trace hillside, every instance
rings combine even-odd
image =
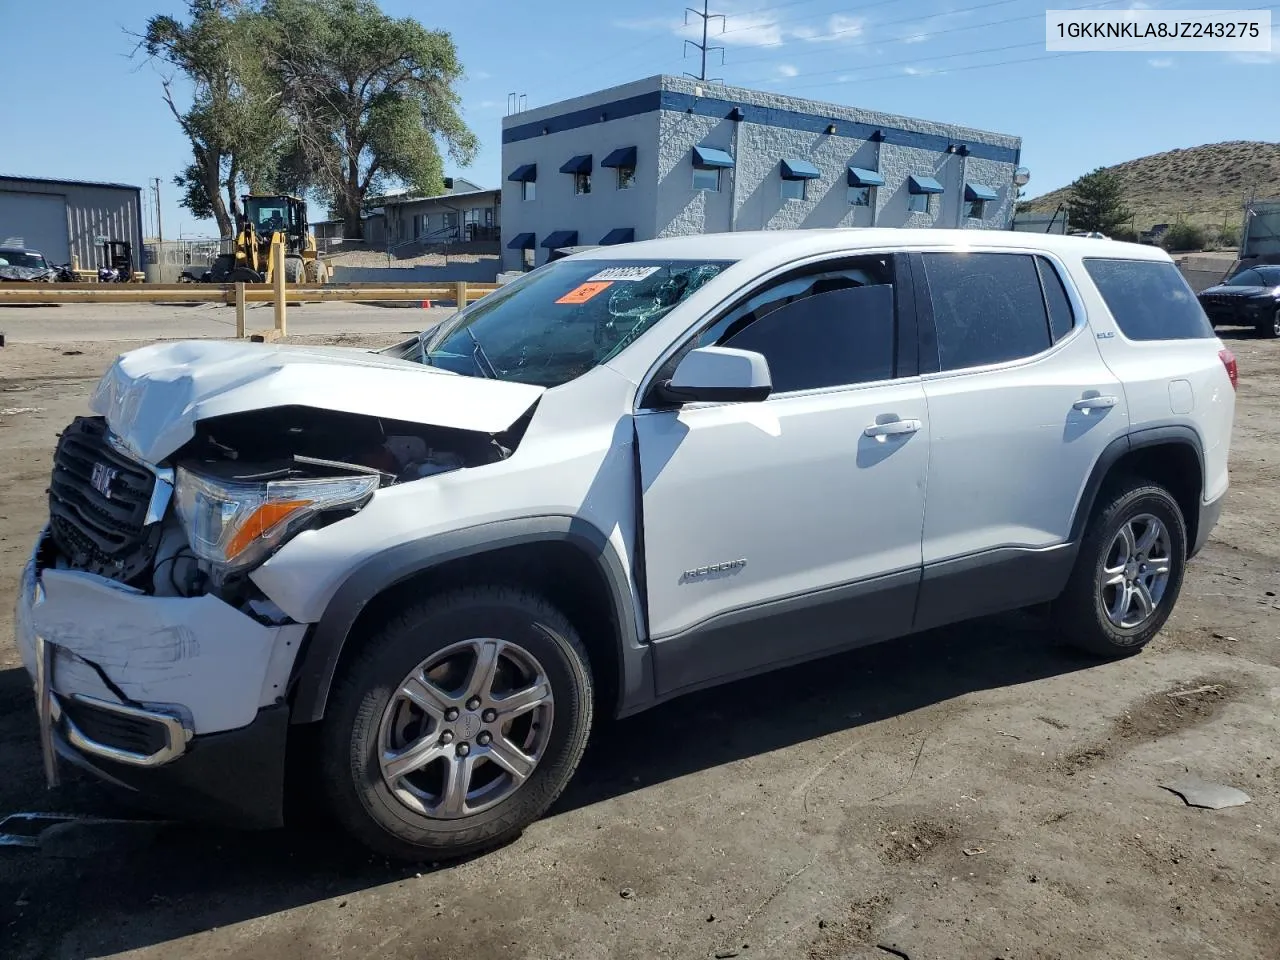
[[[1198,225],[1220,227],[1225,223],[1238,228],[1242,217],[1242,204],[1253,188],[1260,199],[1280,196],[1280,143],[1230,141],[1165,152],[1132,160],[1107,168],[1120,176],[1127,204],[1135,216],[1133,226],[1140,231],[1162,222],[1175,223],[1180,217]],[[1030,209],[1037,212],[1052,212],[1067,199],[1067,187],[1030,199]]]

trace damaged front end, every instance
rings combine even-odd
[[[60,758],[145,795],[177,793],[181,814],[270,827],[280,823],[290,683],[309,626],[290,619],[253,581],[249,574],[296,534],[336,523],[362,509],[383,488],[504,460],[515,449],[533,409],[505,431],[493,433],[393,420],[367,414],[296,406],[277,406],[194,421],[189,439],[159,463],[145,462],[121,436],[129,426],[102,416],[77,418],[59,438],[49,491],[49,523],[24,574],[16,620],[19,648],[36,684],[47,776],[55,783]]]

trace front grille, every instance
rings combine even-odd
[[[60,699],[62,711],[86,737],[101,744],[149,757],[165,748],[168,744],[165,727],[159,722],[140,717],[133,717],[102,709],[72,698]]]
[[[160,524],[145,524],[156,477],[148,469],[115,449],[109,442],[107,426],[102,418],[79,417],[63,432],[56,449],[49,493],[50,525],[54,542],[73,567],[129,583],[149,568],[160,534]]]

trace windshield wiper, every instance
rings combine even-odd
[[[498,379],[498,372],[487,356],[480,342],[469,325],[464,328],[474,345],[473,356],[477,366],[487,378]],[[487,367],[488,373],[484,372]]]

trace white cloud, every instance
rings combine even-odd
[[[767,14],[734,13],[732,9],[726,9],[727,20],[721,33],[719,23],[713,21],[708,32],[708,43],[749,47],[756,46],[779,46],[793,40],[812,42],[843,42],[851,40],[864,32],[865,20],[841,14],[831,15],[821,27],[806,25],[789,26],[786,17]],[[702,24],[699,18],[690,17],[690,22],[668,18],[649,18],[614,20],[614,26],[625,29],[648,32],[657,31],[668,31],[683,39],[701,40]]]
[[[482,100],[477,105],[477,109],[486,110],[493,109],[499,106],[498,102],[493,100]]]
[[[841,14],[835,14],[828,19],[825,28],[822,32],[813,32],[809,35],[802,38],[814,42],[848,42],[864,33],[865,25],[865,19]]]
[[[925,42],[931,37],[926,33],[921,33],[900,38],[902,42],[910,44]]]
[[[778,73],[783,77],[796,77],[799,72],[796,66],[789,64],[779,64],[776,68]]]
[[[718,24],[713,24],[708,32],[708,42],[726,45],[751,46],[770,46],[784,43],[784,32],[780,22],[775,18],[764,16],[741,15],[732,17],[723,33],[718,32]],[[647,18],[647,19],[615,21],[615,26],[631,30],[646,31],[665,30],[683,39],[701,40],[702,28],[700,20],[691,18],[691,22],[686,24],[681,20],[662,18]]]
[[[923,75],[925,71],[923,71],[918,68],[912,66],[903,67],[903,73],[910,76],[916,76]]]
[[[1153,58],[1148,60],[1148,64],[1153,68],[1160,69],[1172,68],[1174,64],[1173,58]]]
[[[469,75],[470,79],[480,81],[487,80],[492,78],[492,74],[484,70],[480,70]]]

